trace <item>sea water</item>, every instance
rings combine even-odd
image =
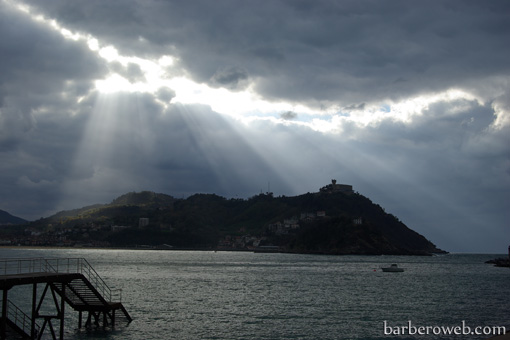
[[[499,256],[493,255],[454,254],[428,257],[394,256],[334,256],[237,252],[129,250],[65,249],[11,249],[0,249],[0,258],[40,257],[61,258],[85,258],[112,289],[122,289],[122,302],[134,320],[128,325],[119,325],[113,330],[78,330],[77,315],[69,306],[66,310],[65,339],[173,339],[182,340],[219,339],[223,340],[302,339],[485,339],[491,335],[449,335],[439,331],[439,327],[483,327],[504,326],[510,331],[510,269],[497,268],[483,262]],[[30,311],[31,286],[26,293],[18,286],[8,293],[10,299],[25,300],[16,302]],[[406,270],[402,273],[385,273],[380,268],[396,262]],[[402,326],[429,327],[427,335],[411,334]],[[395,327],[402,331],[396,335]]]

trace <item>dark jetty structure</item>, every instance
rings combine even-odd
[[[510,245],[508,248],[508,257],[506,258],[498,258],[491,260],[485,262],[485,263],[492,264],[497,267],[510,267]]]
[[[132,319],[122,304],[121,290],[111,290],[84,258],[32,258],[30,259],[6,259],[0,261],[0,288],[2,292],[1,301],[0,340],[15,337],[25,339],[42,339],[44,334],[51,334],[52,339],[58,339],[63,340],[64,332],[64,319],[66,308],[66,304],[79,313],[78,318],[78,328],[87,327],[114,327],[119,317],[129,324]],[[31,311],[23,311],[9,299],[9,291],[14,287],[20,285],[32,285],[32,294],[23,297],[30,300],[25,304],[31,303]],[[88,314],[83,325],[83,312]],[[40,285],[45,287],[38,291]]]

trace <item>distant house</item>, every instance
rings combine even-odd
[[[324,211],[317,211],[317,217],[324,217],[326,216],[326,212]]]

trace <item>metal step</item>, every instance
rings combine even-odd
[[[96,324],[105,327],[115,325],[117,319],[125,319],[128,323],[133,320],[122,304],[121,290],[112,291],[84,258],[55,259],[33,258],[31,259],[12,259],[0,260],[0,289],[3,293],[2,304],[2,318],[9,327],[0,327],[0,338],[5,338],[8,331],[11,339],[11,330],[13,330],[23,338],[30,338],[30,332],[45,334],[45,330],[51,332],[52,338],[56,339],[53,323],[59,325],[60,338],[63,338],[64,326],[64,307],[67,303],[71,308],[79,312],[79,328],[82,324],[82,312],[89,313],[85,326]],[[32,318],[44,321],[40,327],[36,324],[24,313],[16,307],[8,307],[8,292],[13,286],[33,284],[33,295]],[[54,314],[42,315],[38,312],[46,296],[55,303],[55,310]],[[36,305],[36,293],[38,284],[46,284],[43,292]],[[16,315],[24,315],[21,323]],[[117,310],[121,310],[118,316],[115,314]],[[60,295],[60,303],[56,297]]]

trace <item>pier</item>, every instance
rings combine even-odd
[[[88,262],[83,258],[32,258],[30,259],[10,259],[0,260],[1,317],[0,322],[0,340],[11,338],[11,334],[23,339],[41,339],[44,334],[51,334],[52,339],[64,340],[64,324],[66,305],[78,313],[78,328],[95,326],[100,327],[114,327],[116,323],[116,318],[122,318],[128,323],[133,320],[122,304],[122,291],[110,289]],[[29,311],[21,309],[9,300],[9,292],[14,286],[31,285],[31,294],[22,297],[32,306]],[[84,312],[86,317],[84,322]]]

